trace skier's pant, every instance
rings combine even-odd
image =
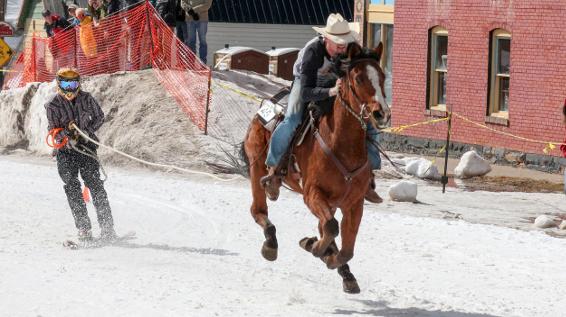
[[[100,178],[99,163],[94,159],[73,150],[64,149],[57,152],[57,164],[59,174],[65,185],[63,186],[75,221],[76,228],[80,230],[91,230],[91,224],[85,203],[83,199],[80,181],[78,179],[79,172],[85,184],[90,190],[92,197],[93,203],[96,209],[98,223],[102,229],[106,229],[113,228],[113,220],[106,192],[104,188],[103,182]]]

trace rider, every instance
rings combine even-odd
[[[351,29],[349,23],[339,14],[332,14],[328,17],[326,28],[312,27],[321,35],[308,42],[304,48],[300,51],[293,70],[295,78],[293,82],[284,120],[277,127],[273,133],[267,155],[266,164],[269,168],[268,175],[263,177],[261,182],[265,185],[266,192],[277,192],[281,183],[281,177],[275,173],[279,164],[287,151],[294,133],[301,122],[305,106],[310,102],[325,102],[332,101],[337,94],[341,82],[331,71],[332,66],[330,60],[346,52],[348,44],[356,42],[359,35]],[[381,169],[381,158],[375,146],[368,146],[368,154],[372,169]],[[379,203],[383,201],[375,191],[375,184],[373,178],[365,196],[366,200],[375,203]],[[368,134],[377,143],[377,133],[371,124],[368,127]]]
[[[99,163],[95,158],[97,145],[83,139],[75,128],[75,125],[93,139],[97,140],[95,133],[104,122],[104,114],[100,106],[90,93],[85,92],[80,89],[80,77],[78,72],[71,68],[62,68],[56,73],[57,89],[57,94],[45,104],[49,130],[61,128],[63,132],[54,137],[60,141],[66,136],[68,140],[67,145],[58,150],[56,156],[59,175],[64,183],[64,190],[75,221],[79,240],[92,240],[91,223],[81,191],[81,185],[78,179],[79,172],[86,186],[90,189],[97,214],[97,219],[101,229],[101,240],[113,240],[116,236],[113,224],[113,218],[105,189],[100,178]],[[93,157],[83,154],[89,152]],[[81,154],[76,148],[82,148]]]

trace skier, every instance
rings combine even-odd
[[[81,90],[80,75],[74,68],[62,68],[56,73],[57,94],[45,104],[49,130],[58,129],[62,131],[53,137],[62,144],[67,144],[56,152],[57,165],[59,174],[64,183],[64,190],[78,230],[78,240],[87,242],[93,240],[90,220],[81,190],[81,185],[78,179],[79,172],[85,184],[91,191],[93,203],[96,209],[98,223],[101,229],[100,240],[105,241],[111,241],[117,238],[114,228],[111,210],[99,171],[99,162],[95,159],[97,146],[81,137],[74,125],[94,139],[98,141],[95,133],[104,122],[104,114],[100,106],[90,93]]]

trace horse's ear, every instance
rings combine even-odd
[[[348,59],[352,59],[356,56],[360,54],[362,51],[362,49],[360,45],[354,42],[348,45],[347,51],[347,55]]]
[[[377,56],[378,61],[380,61],[382,56],[383,50],[383,44],[381,41],[376,48],[372,49],[372,50]]]

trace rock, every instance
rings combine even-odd
[[[462,157],[458,165],[454,170],[455,175],[460,178],[468,178],[478,176],[483,176],[491,171],[491,167],[488,161],[484,159],[480,156],[474,151],[467,151]]]
[[[440,175],[436,166],[433,165],[431,161],[426,160],[422,160],[419,165],[416,176],[420,178],[433,179],[439,179]]]
[[[405,170],[406,173],[410,175],[416,176],[421,160],[425,160],[426,159],[418,158],[420,159],[415,159],[406,161]]]
[[[390,186],[389,191],[389,195],[393,201],[407,202],[415,202],[417,194],[417,184],[413,182],[404,180],[394,185]]]
[[[564,230],[566,230],[566,220],[563,220],[559,226],[559,229]]]
[[[534,222],[534,226],[538,228],[544,229],[549,228],[556,227],[556,223],[555,223],[553,218],[546,215],[541,215],[536,218]]]

